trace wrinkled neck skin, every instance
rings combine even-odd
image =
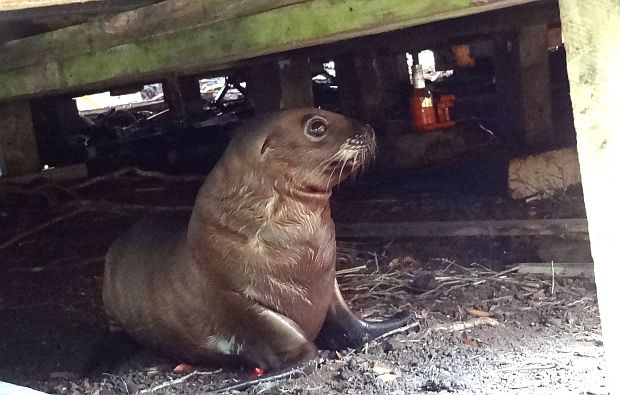
[[[267,225],[281,229],[308,222],[312,218],[331,221],[329,202],[331,194],[331,185],[327,187],[312,184],[298,175],[288,171],[287,163],[279,159],[270,158],[265,160],[258,158],[251,160],[245,157],[243,152],[228,152],[209,175],[199,192],[194,209],[190,226],[198,226],[202,223],[211,223],[215,221],[218,228],[227,228],[239,236],[250,237]],[[201,231],[193,235],[204,235]]]

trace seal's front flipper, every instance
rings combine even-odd
[[[298,378],[309,374],[316,370],[317,366],[317,362],[313,360],[303,362],[291,367],[287,368],[254,378],[252,378],[217,389],[212,393],[224,393],[232,391],[244,391],[253,386],[279,381]]]
[[[321,348],[326,348],[332,350],[338,350],[348,348],[358,348],[370,341],[388,332],[399,328],[405,325],[409,318],[408,312],[401,312],[387,320],[379,322],[372,322],[361,319],[354,314],[349,308],[342,296],[339,289],[337,281],[334,281],[334,291],[329,309],[323,326],[315,342]]]

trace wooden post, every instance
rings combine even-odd
[[[369,123],[380,128],[384,121],[389,118],[390,111],[401,108],[407,107],[407,100],[402,101],[403,97],[407,98],[410,87],[406,64],[400,70],[397,57],[388,50],[379,49],[360,51],[339,55],[335,60],[341,106],[344,113]]]
[[[72,159],[68,153],[68,144],[67,137],[81,133],[87,128],[87,124],[84,119],[80,117],[76,102],[73,100],[71,95],[62,95],[64,96],[48,97],[34,99],[30,102],[33,124],[40,150],[39,151],[41,156],[46,163],[52,166],[57,166],[70,163]]]
[[[39,171],[41,166],[33,125],[30,104],[26,101],[20,101],[16,102],[0,103],[0,153],[1,175],[6,176],[13,176],[22,175]]]
[[[198,77],[192,75],[186,76],[178,77],[178,82],[181,98],[185,106],[185,109],[188,114],[193,114],[198,113],[201,111],[205,104],[202,98],[200,90],[200,86]]]
[[[162,85],[164,96],[164,100],[168,107],[171,113],[176,117],[183,117],[186,115],[186,111],[185,104],[183,99],[180,85],[179,80],[176,76],[172,75],[173,76],[167,76],[163,82]]]
[[[164,100],[173,114],[178,117],[182,117],[200,112],[204,105],[201,95],[199,82],[197,76],[182,76],[170,75],[164,79],[163,84]]]
[[[312,90],[312,75],[310,69],[310,63],[306,57],[302,57],[254,66],[249,71],[249,78],[247,91],[250,99],[254,104],[257,113],[287,108],[313,106],[314,102]]]
[[[521,79],[520,84],[520,93],[522,97],[524,138],[526,145],[530,147],[542,146],[552,144],[553,132],[551,109],[551,92],[547,32],[547,24],[522,27],[519,32],[519,59]]]
[[[309,61],[307,57],[299,57],[278,62],[279,68],[280,85],[282,97],[281,99],[280,108],[305,107],[310,107],[314,106],[314,100],[312,88],[312,75]]]
[[[281,92],[279,77],[279,67],[277,63],[264,63],[266,64],[254,65],[248,70],[247,87],[246,89],[249,99],[253,104],[256,113],[278,110],[280,108]]]
[[[620,84],[620,52],[617,47],[620,40],[620,3],[616,0],[560,0],[561,19],[567,53],[567,63],[577,140],[578,150],[590,236],[592,255],[594,259],[597,290],[608,370],[607,371],[611,393],[620,394],[620,376],[617,372],[620,361],[620,317],[617,306],[620,295],[620,266],[618,261],[620,210],[616,193],[620,184],[620,138],[617,119],[620,113],[620,102],[617,97]]]
[[[357,118],[361,115],[360,94],[360,89],[357,83],[357,78],[354,55],[350,52],[337,55],[334,60],[335,64],[339,100],[341,112],[346,115]]]
[[[551,91],[547,45],[547,25],[536,25],[522,28],[519,32],[510,32],[497,34],[494,39],[495,49],[495,61],[496,83],[498,98],[498,118],[503,138],[514,146],[534,148],[548,145],[553,137],[551,110]]]

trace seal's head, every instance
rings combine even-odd
[[[267,168],[271,174],[276,174],[307,190],[327,191],[365,165],[374,157],[376,146],[374,132],[370,126],[336,113],[314,108],[299,108],[286,110],[259,116],[242,127],[231,143],[230,149],[242,151],[245,159],[253,158],[253,166]]]

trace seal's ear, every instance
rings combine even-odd
[[[271,136],[270,136],[266,138],[261,148],[261,155],[264,155],[265,151],[269,148],[271,139]]]

